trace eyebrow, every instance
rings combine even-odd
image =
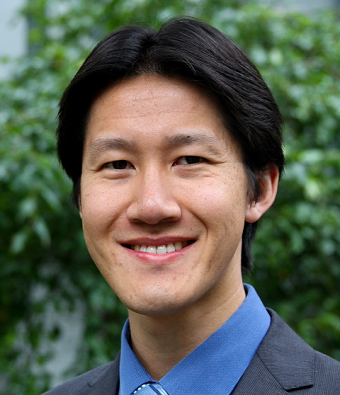
[[[134,141],[128,140],[121,138],[110,138],[104,137],[106,138],[100,138],[88,145],[88,154],[90,162],[94,162],[98,155],[104,151],[121,150],[131,150],[135,149],[137,145]]]
[[[216,138],[213,136],[204,132],[196,133],[191,134],[189,131],[188,133],[182,133],[170,135],[166,136],[165,142],[171,147],[179,147],[197,144],[200,145],[205,145],[207,149],[213,153],[219,153],[219,144],[217,144]]]
[[[210,152],[215,154],[219,153],[219,145],[216,144],[216,139],[211,135],[204,132],[196,133],[187,132],[187,133],[172,134],[165,137],[164,143],[171,148],[176,148],[196,144],[201,145],[205,145]],[[137,149],[137,145],[135,141],[123,138],[105,137],[103,138],[99,138],[88,145],[88,155],[90,163],[94,162],[101,152],[117,150],[119,151],[128,150],[132,151]]]

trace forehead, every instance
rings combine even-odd
[[[127,139],[135,140],[144,135],[154,140],[159,136],[163,136],[165,140],[169,141],[169,134],[187,134],[191,136],[193,132],[203,134],[208,132],[213,136],[228,141],[229,145],[233,139],[226,127],[217,101],[210,92],[199,86],[179,78],[167,77],[156,75],[143,75],[136,77],[132,77],[114,84],[106,89],[94,102],[90,110],[86,135],[86,145],[95,139],[105,137],[110,134],[116,134]],[[233,145],[238,145],[233,140]]]
[[[202,87],[177,77],[166,77],[158,75],[143,75],[135,77],[130,77],[115,83],[103,91],[94,101],[90,109],[90,116],[95,115],[98,110],[102,112],[102,106],[108,106],[115,107],[115,111],[118,116],[121,109],[125,112],[129,109],[137,115],[150,115],[169,110],[174,109],[176,102],[181,102],[181,107],[183,112],[193,110],[199,107],[209,110],[213,109],[220,117],[220,112],[216,100],[210,92]],[[150,104],[153,110],[150,114],[150,109],[142,105],[146,102]]]

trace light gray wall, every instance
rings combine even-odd
[[[26,53],[27,31],[26,24],[24,18],[18,16],[18,11],[24,4],[26,0],[0,0],[0,57],[7,57],[11,60]],[[10,62],[7,64],[0,63],[0,79],[2,80],[9,76],[12,66]]]

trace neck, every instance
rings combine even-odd
[[[163,316],[146,316],[129,310],[132,347],[136,355],[153,379],[159,380],[175,366],[179,362],[202,343],[220,327],[224,324],[239,307],[245,299],[245,293],[242,281],[236,286],[229,288],[229,292],[225,291],[225,298],[218,303],[212,304],[208,298],[174,314]]]

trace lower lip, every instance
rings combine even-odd
[[[193,243],[179,250],[163,254],[150,253],[146,252],[136,251],[135,250],[124,247],[126,251],[132,255],[136,258],[148,264],[162,264],[169,263],[179,258],[185,254],[195,243]]]

